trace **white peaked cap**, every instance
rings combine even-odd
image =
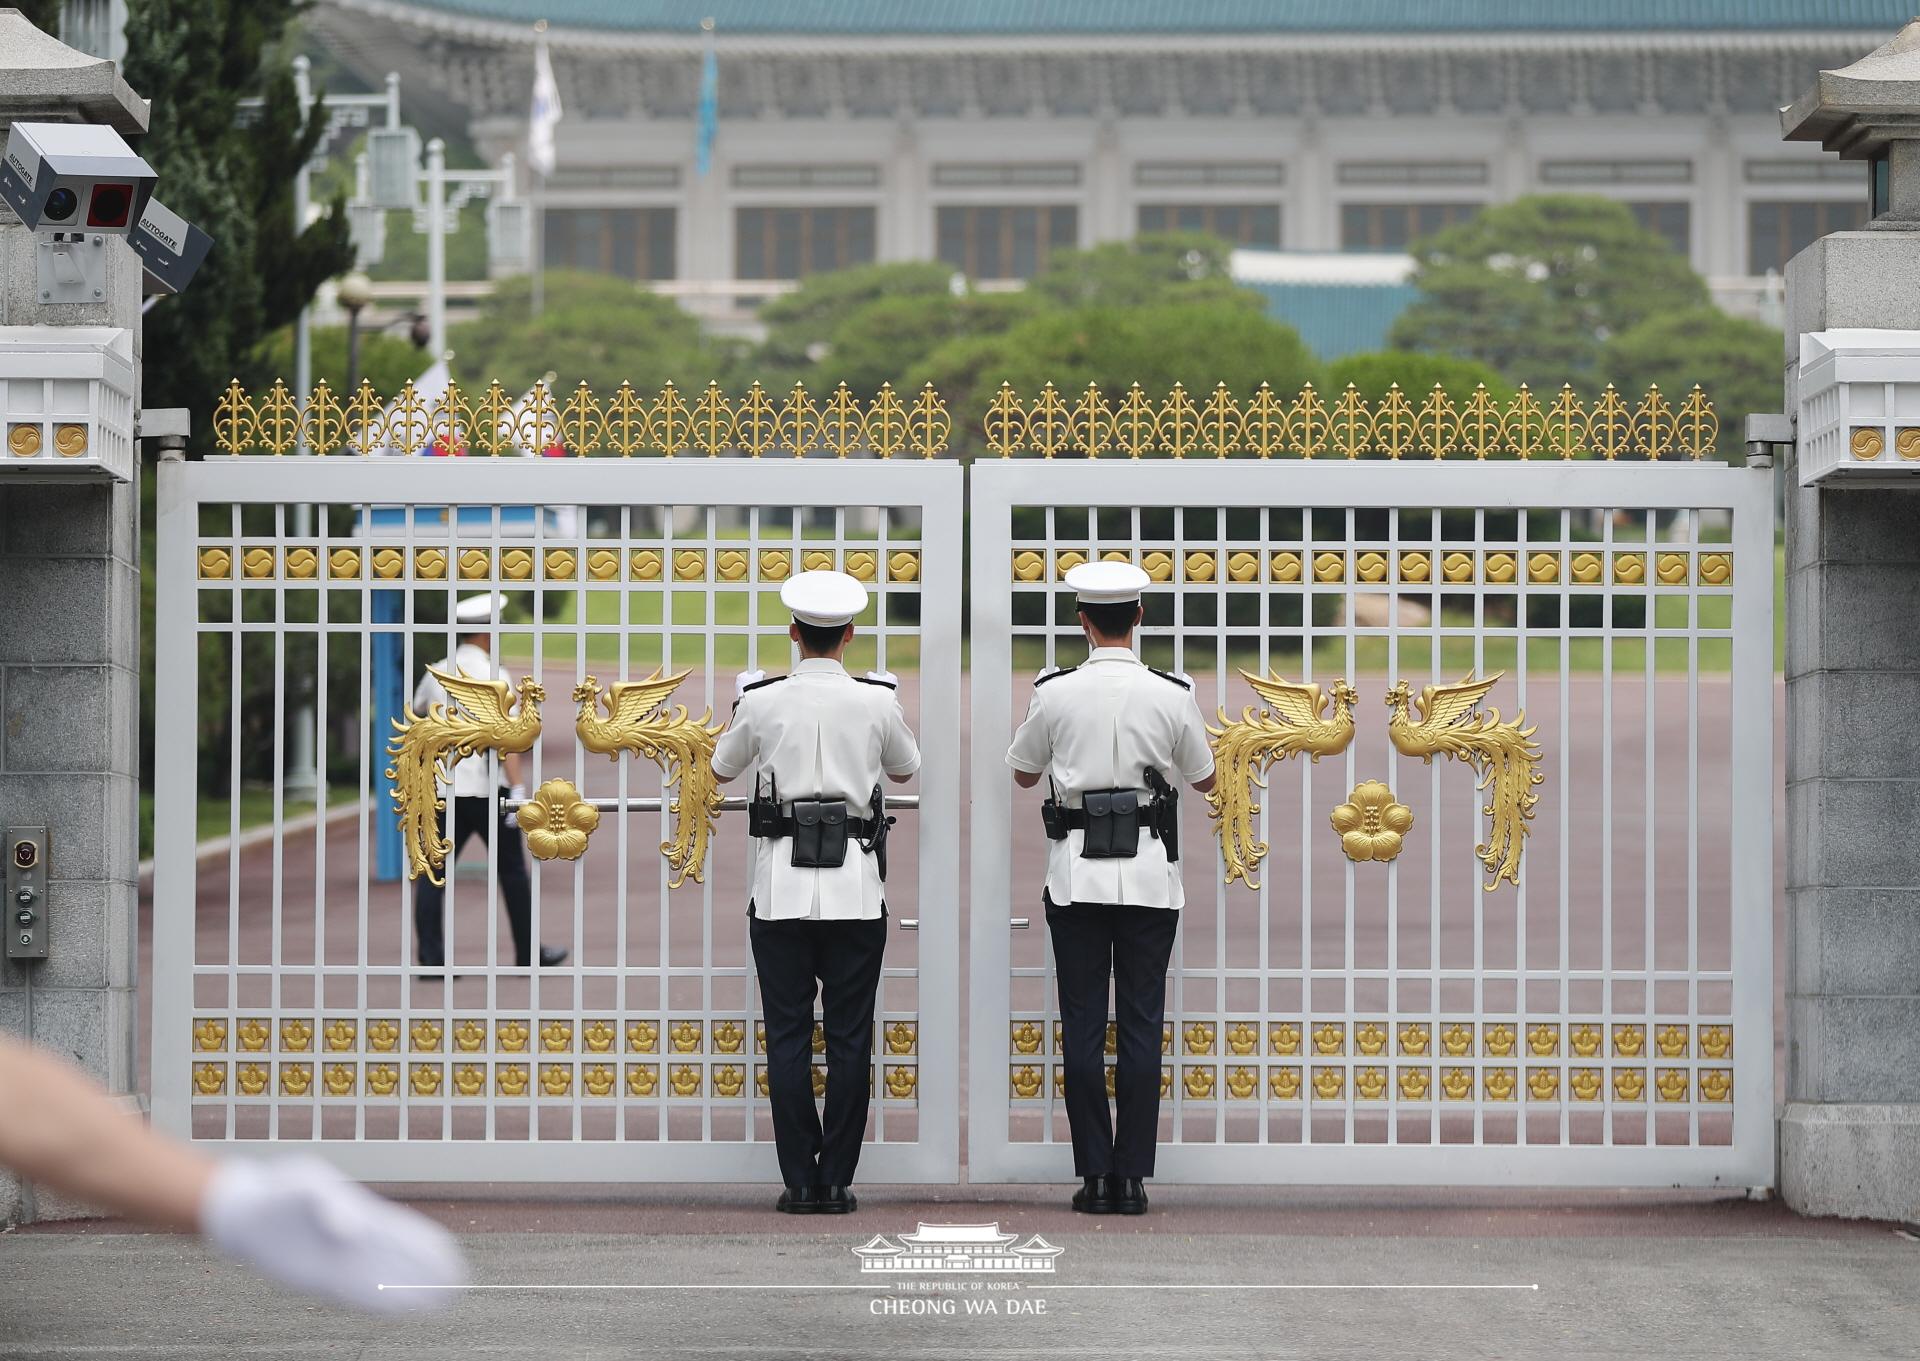
[[[1151,580],[1148,574],[1136,565],[1126,562],[1098,561],[1080,564],[1070,569],[1065,577],[1065,584],[1076,592],[1079,602],[1085,604],[1113,604],[1137,602]]]
[[[456,621],[463,623],[490,623],[506,603],[506,596],[499,591],[462,598],[458,601],[455,611]]]
[[[868,602],[868,590],[855,578],[842,572],[814,570],[800,572],[784,583],[780,593],[782,603],[799,622],[820,626],[844,626],[865,610]]]

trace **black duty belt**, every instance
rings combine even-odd
[[[848,836],[863,839],[871,839],[879,829],[880,823],[892,821],[884,818],[865,818],[848,816],[846,820]],[[794,837],[800,825],[793,812],[787,810],[779,817],[777,837]]]

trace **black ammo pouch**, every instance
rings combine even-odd
[[[792,837],[791,866],[799,868],[838,868],[845,863],[849,831],[847,805],[845,801],[802,800],[793,802],[791,819]]]
[[[1130,788],[1102,791],[1090,791],[1083,796],[1084,833],[1082,859],[1134,858],[1138,851],[1141,805],[1138,791]]]

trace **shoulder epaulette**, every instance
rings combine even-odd
[[[787,679],[786,674],[769,676],[745,686],[740,693],[744,695]]]
[[[897,682],[864,675],[856,676],[849,677],[858,682],[892,690],[897,689]]]
[[[1036,678],[1035,683],[1036,687],[1058,678],[1072,673],[1078,669],[1078,665],[1074,666],[1058,669]]]
[[[1192,690],[1191,682],[1182,677],[1148,665],[1146,669],[1158,676],[1186,690]]]

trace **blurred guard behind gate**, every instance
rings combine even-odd
[[[810,570],[792,577],[780,590],[802,656],[789,676],[742,673],[732,722],[711,757],[715,776],[727,782],[753,767],[756,787],[748,826],[757,846],[748,923],[765,1017],[769,1096],[784,1189],[775,1205],[783,1213],[849,1213],[858,1206],[849,1189],[859,1157],[869,1107],[874,1011],[888,924],[884,892],[887,830],[881,775],[903,783],[920,767],[920,754],[888,673],[851,677],[841,663],[857,617],[867,606],[868,590],[849,574]],[[823,1126],[812,1089],[811,1042],[816,984],[820,988],[827,1067]]]
[[[450,875],[462,845],[474,833],[495,845],[499,882],[513,938],[517,965],[525,968],[531,960],[531,889],[522,836],[499,794],[523,801],[526,795],[517,753],[499,757],[488,751],[481,760],[470,757],[455,764],[452,774],[453,826],[447,871]],[[444,967],[444,887],[423,878],[416,883],[414,903],[418,961],[423,967]],[[487,630],[465,633],[452,656],[433,664],[437,670],[481,680],[504,680],[505,674],[491,654],[492,638]],[[455,620],[462,625],[483,625],[497,619],[506,597],[496,592],[460,599],[455,608]],[[432,704],[453,706],[445,687],[428,671],[422,675],[413,696],[413,712],[424,715]],[[541,966],[554,967],[567,959],[567,948],[541,945],[538,956]],[[439,796],[446,799],[449,789],[442,783]]]
[[[1184,898],[1179,866],[1177,780],[1207,792],[1214,784],[1214,760],[1190,680],[1143,665],[1131,649],[1148,575],[1131,563],[1097,562],[1075,566],[1064,579],[1078,597],[1078,618],[1092,648],[1085,664],[1040,674],[1029,711],[1006,756],[1020,786],[1030,788],[1047,774],[1051,792],[1041,811],[1051,849],[1043,899],[1054,951],[1062,1030],[1065,1101],[1081,1188],[1071,1199],[1075,1211],[1142,1215],[1148,1206],[1142,1179],[1153,1175],[1158,1122],[1166,975]],[[1115,999],[1117,1129],[1108,1108],[1103,1059],[1111,979]]]

